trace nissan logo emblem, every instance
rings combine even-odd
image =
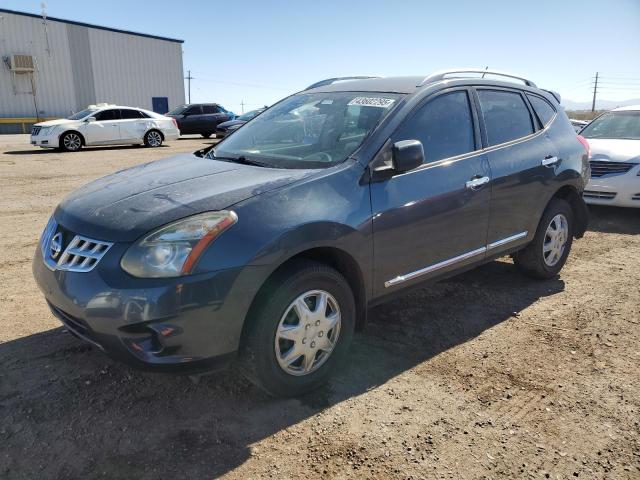
[[[62,234],[59,232],[52,237],[49,247],[50,253],[52,259],[56,259],[62,250]]]

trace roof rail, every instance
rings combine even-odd
[[[336,77],[323,80],[315,83],[311,85],[304,89],[305,90],[316,88],[323,86],[330,85],[336,82],[340,81],[355,80],[364,79],[381,78],[378,76],[350,76],[346,77]]]
[[[463,68],[465,69],[442,70],[429,75],[423,79],[421,83],[416,86],[420,87],[428,83],[432,83],[437,81],[444,80],[447,76],[451,75],[471,73],[483,74],[487,74],[506,77],[522,81],[526,85],[532,87],[536,87],[536,85],[533,81],[517,75],[505,72],[473,68]],[[459,75],[459,77],[466,77],[463,75]]]

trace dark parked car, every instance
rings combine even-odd
[[[264,108],[253,110],[243,114],[230,121],[224,122],[218,125],[216,131],[216,138],[223,138],[232,133],[240,127],[258,115],[258,114],[263,112],[268,107],[264,107]]]
[[[424,77],[376,78],[320,82],[279,102],[201,156],[184,154],[121,171],[93,182],[69,195],[56,209],[44,231],[33,262],[34,275],[53,312],[72,333],[128,364],[156,370],[193,372],[222,367],[235,360],[247,377],[273,395],[296,395],[319,386],[344,361],[354,330],[365,326],[368,308],[426,282],[438,280],[510,253],[522,272],[540,280],[555,277],[563,267],[575,238],[582,237],[587,226],[587,211],[581,195],[589,176],[586,142],[575,134],[555,94],[538,88],[531,81],[503,74],[507,81],[473,78],[468,71],[448,71]]]
[[[206,138],[210,137],[216,130],[218,124],[234,119],[235,115],[220,105],[212,103],[207,103],[203,104],[194,104],[182,105],[165,114],[175,119],[181,134],[200,134]]]

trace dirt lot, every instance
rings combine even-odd
[[[48,310],[32,278],[30,262],[40,233],[52,209],[71,189],[106,173],[177,152],[193,151],[210,141],[199,139],[180,140],[160,149],[106,148],[67,154],[31,149],[25,136],[0,137],[0,387],[0,479],[107,478],[111,479],[226,478],[640,478],[640,210],[592,209],[592,225],[584,239],[578,241],[560,278],[540,283],[520,276],[506,258],[375,309],[369,329],[356,337],[349,363],[325,390],[297,400],[271,399],[231,372],[204,377],[197,384],[184,377],[140,373],[120,365],[65,332]]]

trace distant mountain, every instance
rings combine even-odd
[[[608,110],[623,106],[640,105],[640,97],[635,99],[633,99],[614,101],[596,99],[596,109],[601,110]],[[591,110],[591,101],[579,102],[574,101],[563,98],[561,104],[567,110]]]

